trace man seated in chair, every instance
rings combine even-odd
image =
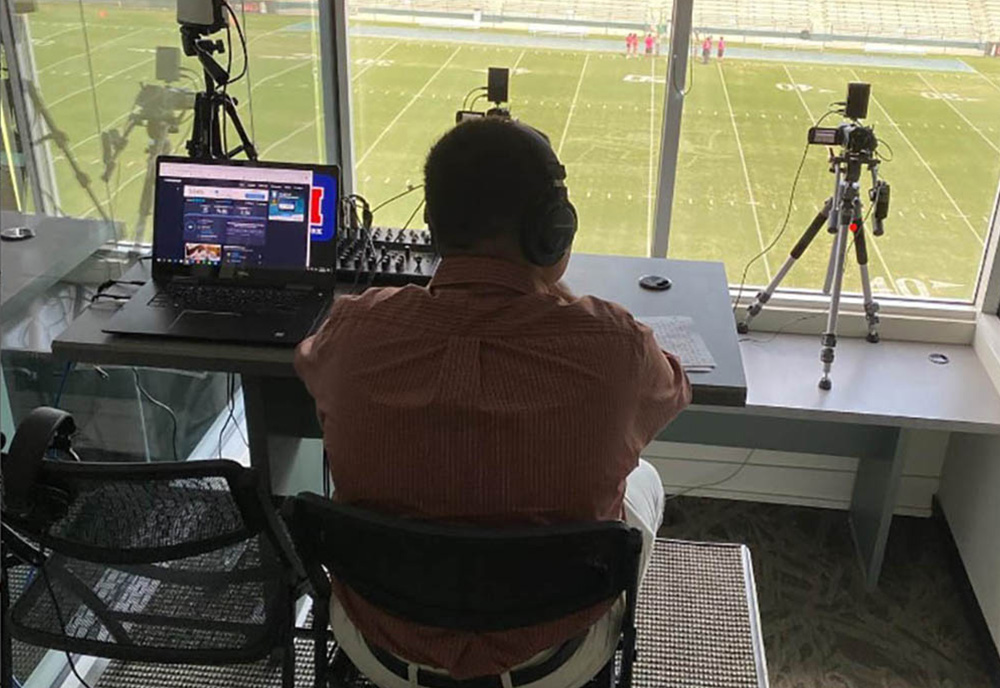
[[[677,358],[659,349],[651,331],[620,306],[591,296],[576,296],[562,282],[578,220],[564,184],[565,170],[541,132],[508,119],[486,118],[457,125],[435,144],[425,162],[426,219],[442,261],[428,287],[374,288],[359,296],[339,297],[319,332],[299,345],[296,368],[317,402],[337,500],[388,514],[492,527],[621,519],[643,531],[642,569],[646,568],[664,507],[663,487],[654,467],[639,458],[640,452],[691,400],[690,384]],[[418,667],[437,670],[453,679],[498,676],[490,685],[511,685],[509,670],[545,660],[566,642],[585,636],[579,648],[555,672],[530,684],[532,688],[583,686],[614,653],[622,605],[607,604],[537,627],[477,634],[417,626],[380,612],[344,586],[336,586],[330,619],[339,644],[363,673],[385,688],[416,685],[387,670],[369,649],[374,645]]]

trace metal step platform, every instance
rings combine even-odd
[[[633,683],[634,688],[768,688],[768,681],[750,553],[744,545],[694,542],[660,539],[656,544],[650,567],[640,589],[637,619],[639,653]],[[247,665],[216,667],[111,663],[94,688],[279,688],[280,669],[263,662]],[[313,679],[311,643],[301,639],[298,643],[297,686],[311,688]]]

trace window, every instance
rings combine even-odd
[[[31,101],[37,158],[52,168],[52,177],[43,189],[48,213],[80,218],[109,218],[118,223],[120,239],[148,243],[151,229],[150,161],[157,153],[183,153],[192,132],[194,93],[204,88],[201,66],[195,58],[183,56],[174,2],[125,2],[104,4],[66,0],[42,0],[24,4],[24,14],[14,7],[14,19],[30,39],[29,59],[21,67]],[[251,58],[248,73],[229,87],[229,93],[238,100],[238,114],[264,160],[324,161],[325,155],[317,12],[299,9],[296,3],[235,1],[231,3],[242,24]],[[233,28],[226,52],[215,56],[237,77],[244,66],[239,34]],[[238,137],[231,123],[226,136],[230,149],[238,146]],[[172,70],[166,66],[175,59],[180,65]],[[227,40],[225,30],[212,38]]]
[[[1000,174],[1000,59],[982,56],[988,40],[998,40],[996,9],[983,4],[984,24],[966,3],[943,16],[936,10],[905,12],[901,1],[887,0],[858,13],[839,0],[826,0],[818,14],[806,0],[791,3],[695,0],[690,92],[685,97],[670,228],[669,256],[725,261],[731,282],[738,282],[748,261],[772,242],[783,222],[808,128],[845,94],[848,81],[871,81],[872,98],[867,119],[881,139],[882,173],[893,189],[885,236],[869,242],[871,278],[876,294],[960,302],[971,302],[976,292],[994,194]],[[355,156],[358,189],[377,203],[420,181],[423,156],[434,139],[450,126],[464,94],[484,82],[486,66],[511,67],[511,113],[547,131],[568,168],[570,192],[582,218],[577,250],[646,256],[654,226],[670,24],[669,10],[654,3],[542,2],[486,2],[351,2],[350,35]],[[808,149],[786,229],[771,249],[748,269],[748,285],[766,284],[833,188],[824,147]],[[781,286],[813,291],[821,287],[829,255],[829,235],[823,232]],[[388,205],[376,222],[405,224],[419,199]],[[860,292],[858,272],[849,258],[844,286]],[[624,36],[638,34],[638,55],[629,55]],[[702,42],[711,36],[709,60],[702,62]],[[722,60],[718,55],[720,32],[726,43]],[[650,59],[646,57],[646,34],[652,38]],[[831,115],[823,124],[836,125],[840,117]]]
[[[610,27],[612,22],[626,19],[640,24],[654,17],[643,8],[632,16],[598,2],[487,3],[461,2],[351,2],[350,35],[356,187],[375,204],[422,180],[423,159],[434,140],[451,127],[467,93],[484,84],[489,66],[510,68],[510,114],[545,132],[567,169],[569,191],[580,218],[577,251],[646,256],[654,215],[666,66],[666,34],[637,29],[636,55],[626,55],[625,30]],[[374,221],[400,227],[409,220],[421,200],[411,196],[385,207]]]
[[[791,187],[809,129],[830,107],[830,102],[844,100],[848,81],[870,81],[872,88],[867,120],[880,139],[881,175],[893,187],[885,236],[869,240],[869,267],[875,294],[969,302],[975,298],[1000,167],[1000,60],[982,56],[981,35],[973,22],[973,11],[964,5],[943,21],[936,7],[905,4],[917,12],[900,11],[904,3],[890,1],[867,6],[864,13],[838,12],[828,16],[853,17],[853,24],[817,25],[805,2],[783,3],[780,13],[774,3],[737,3],[736,23],[711,14],[716,3],[695,0],[694,13],[692,84],[685,100],[670,240],[671,257],[724,260],[731,281],[739,281],[747,262],[773,241],[787,212]],[[810,146],[803,166],[786,230],[773,248],[751,266],[746,280],[753,285],[766,284],[780,268],[789,251],[834,188],[824,146]],[[823,231],[783,282],[782,287],[814,290],[823,286],[832,237]],[[845,267],[845,290],[860,292],[860,281],[852,254]],[[802,32],[834,33],[826,42],[800,37]],[[861,180],[867,210],[870,179],[865,173]],[[835,127],[843,118],[834,114],[823,123]],[[704,26],[732,26],[724,34]],[[719,47],[724,35],[725,55],[720,57]]]

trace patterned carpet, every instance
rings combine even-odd
[[[987,665],[948,566],[947,539],[933,519],[895,518],[879,591],[865,594],[860,568],[856,561],[845,512],[714,499],[682,498],[669,502],[661,537],[706,541],[745,542],[752,552],[771,686],[775,688],[991,688]],[[151,688],[209,686],[277,686],[277,669],[264,664],[202,673],[163,667],[114,665],[99,685]],[[15,667],[23,677],[38,660],[37,649],[16,647]],[[303,645],[300,680],[307,686],[309,662]]]
[[[987,665],[949,569],[945,535],[933,519],[895,517],[879,590],[866,594],[848,528],[846,512],[713,499],[681,498],[669,502],[661,537],[747,543],[752,553],[772,688],[990,688]]]

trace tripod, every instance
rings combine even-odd
[[[824,225],[834,235],[823,292],[831,296],[826,328],[822,336],[820,358],[823,370],[819,385],[820,389],[829,390],[833,386],[830,376],[837,339],[836,335],[846,254],[850,235],[852,235],[862,284],[864,314],[867,322],[867,341],[874,343],[879,342],[878,319],[879,304],[873,298],[868,267],[868,256],[859,181],[863,167],[867,166],[872,178],[872,187],[868,196],[875,206],[873,235],[880,236],[884,233],[883,221],[888,211],[889,186],[877,176],[880,161],[871,150],[856,150],[845,148],[840,155],[830,153],[830,169],[835,175],[834,193],[824,204],[792,249],[788,257],[766,288],[757,294],[747,311],[747,318],[737,326],[738,333],[748,333],[750,323],[761,311],[785,277],[810,245]]]
[[[192,108],[195,94],[185,90],[153,84],[142,84],[134,105],[134,111],[130,114],[126,126],[120,134],[115,128],[102,133],[104,171],[101,178],[106,182],[110,180],[121,154],[127,145],[131,133],[138,126],[145,126],[148,137],[146,168],[142,192],[140,198],[138,217],[135,226],[135,237],[139,240],[143,236],[146,224],[152,210],[153,191],[156,174],[156,161],[158,156],[169,154],[172,149],[169,134],[178,132],[182,121],[181,112]]]
[[[205,90],[196,94],[194,105],[194,119],[191,139],[186,144],[188,154],[195,159],[231,159],[244,152],[249,160],[256,161],[258,156],[256,149],[248,135],[236,109],[236,100],[226,93],[225,86],[229,83],[230,75],[211,55],[224,52],[223,41],[200,38],[201,27],[184,25],[181,29],[182,39],[185,54],[197,56],[203,68],[205,85]],[[230,151],[225,148],[222,133],[223,112],[231,120],[240,139],[240,145]]]
[[[69,139],[65,132],[60,129],[46,106],[36,86],[33,82],[28,81],[26,91],[36,110],[42,118],[46,126],[48,133],[37,140],[38,144],[50,139],[63,154],[73,173],[76,180],[93,204],[95,210],[104,222],[111,223],[111,219],[104,210],[92,187],[90,177],[81,168],[69,144]],[[37,205],[42,206],[41,199]]]

